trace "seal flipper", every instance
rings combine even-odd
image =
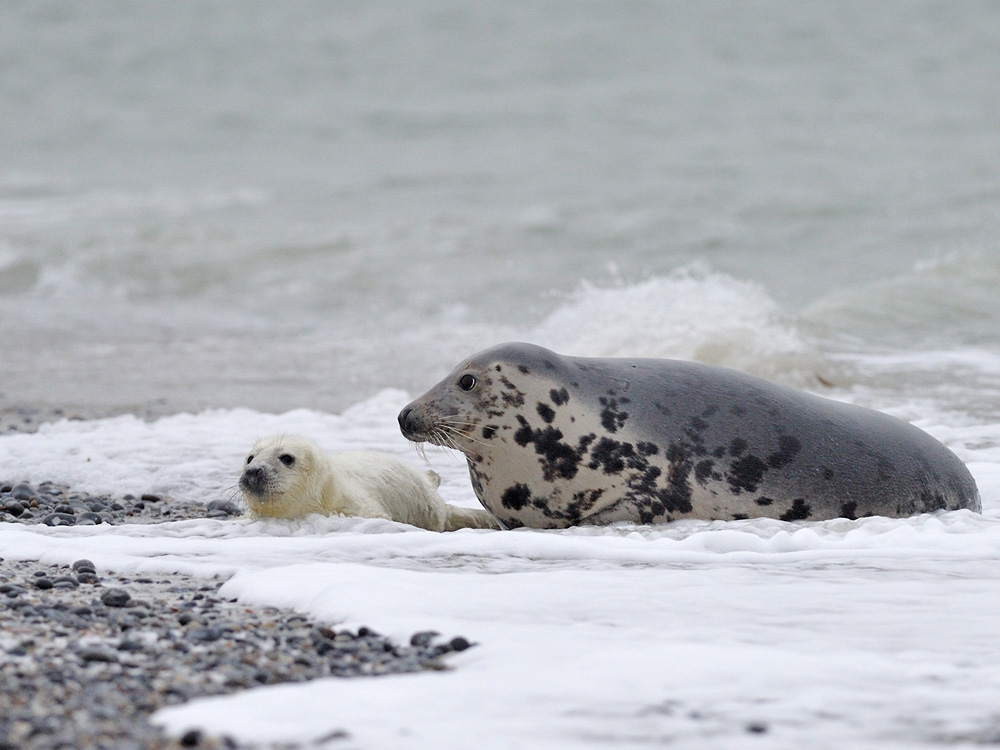
[[[444,531],[454,531],[464,528],[474,528],[499,529],[500,525],[489,512],[484,509],[468,509],[446,504],[445,506],[446,516],[444,522]]]

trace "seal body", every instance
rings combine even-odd
[[[531,344],[509,343],[476,354],[399,414],[400,427],[407,439],[451,447],[465,453],[477,498],[506,527],[560,528],[580,524],[659,523],[681,518],[734,520],[766,516],[788,521],[870,516],[905,516],[941,510],[980,509],[979,493],[970,472],[950,450],[920,429],[883,413],[822,398],[733,370],[681,360],[570,358]]]
[[[244,468],[238,483],[250,517],[298,518],[314,513],[389,519],[434,531],[450,531],[462,528],[497,528],[495,520],[485,510],[461,508],[447,504],[435,491],[441,480],[434,472],[421,472],[389,455],[375,452],[326,453],[316,444],[302,437],[282,435],[258,440],[244,461]]]

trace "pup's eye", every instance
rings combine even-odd
[[[246,460],[246,464],[250,464],[254,458],[254,457],[252,454],[248,456]]]
[[[279,456],[279,460],[286,466],[291,467],[295,462],[295,458],[291,455],[286,453]]]
[[[473,374],[466,373],[460,377],[458,382],[461,389],[465,391],[471,391],[477,386],[477,378]]]

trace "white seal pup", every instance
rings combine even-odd
[[[454,448],[466,454],[474,489],[482,504],[506,527],[561,528],[580,524],[657,523],[682,518],[734,520],[766,516],[788,521],[870,516],[905,516],[941,510],[981,509],[979,494],[970,472],[950,450],[920,429],[883,413],[826,399],[730,369],[674,360],[567,357],[534,345],[511,342],[478,353],[399,413],[399,425],[406,438]]]
[[[441,479],[432,471],[423,473],[390,455],[370,451],[328,453],[311,441],[297,436],[279,435],[257,440],[246,459],[238,484],[251,517],[298,518],[313,513],[388,519],[434,531],[451,531],[463,528],[498,528],[491,515],[482,509],[465,509],[447,504],[436,491]]]

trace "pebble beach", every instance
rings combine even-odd
[[[247,607],[216,595],[223,582],[182,575],[126,575],[100,569],[84,558],[67,566],[0,559],[0,693],[9,703],[0,714],[0,750],[95,748],[111,750],[145,750],[182,747],[223,748],[265,747],[193,730],[172,738],[148,720],[155,710],[199,697],[231,693],[259,686],[327,678],[369,678],[396,673],[446,669],[448,655],[471,647],[466,638],[425,631],[414,633],[408,643],[397,643],[364,626],[350,631],[287,610]],[[0,481],[0,523],[63,525],[150,524],[185,518],[232,518],[243,514],[235,502],[217,499],[206,504],[168,500],[155,495],[93,496],[60,484]],[[5,410],[0,432],[31,431],[45,418],[62,416],[34,411]],[[345,729],[314,738],[310,747],[340,746],[351,736]]]

